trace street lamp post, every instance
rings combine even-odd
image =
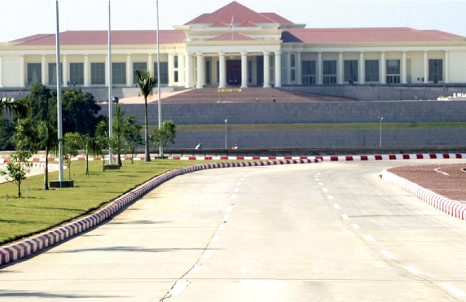
[[[381,149],[382,145],[382,125],[383,117],[381,117],[379,116],[378,118],[380,122],[379,123],[379,146]]]
[[[227,133],[228,125],[228,121],[229,120],[225,119],[225,149],[229,148],[227,146]]]
[[[161,101],[160,80],[160,53],[159,32],[159,11],[158,0],[156,2],[157,22],[157,82],[158,102],[158,125],[159,129],[162,129],[162,110]],[[162,157],[163,153],[163,147],[159,145],[159,156]]]

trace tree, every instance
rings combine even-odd
[[[58,151],[58,140],[57,129],[50,122],[46,121],[40,121],[37,128],[37,133],[38,141],[37,143],[39,148],[45,148],[45,156],[46,154],[45,165],[44,186],[43,190],[49,190],[48,183],[48,171],[49,153]]]
[[[113,129],[113,138],[112,138],[110,143],[112,148],[117,154],[118,165],[121,167],[122,166],[121,159],[121,154],[123,150],[123,142],[125,131],[125,127],[124,116],[125,112],[121,111],[121,107],[120,105],[116,105],[115,114],[112,127]]]
[[[130,150],[131,154],[131,162],[133,165],[134,161],[134,156],[136,149],[137,146],[142,144],[143,142],[142,138],[141,131],[142,126],[136,123],[137,121],[137,117],[135,116],[130,116],[126,119],[125,124],[125,132],[124,136],[125,146]]]
[[[142,94],[143,94],[145,102],[145,134],[144,138],[145,146],[145,160],[146,162],[150,161],[149,146],[149,139],[148,120],[147,97],[152,92],[153,88],[158,81],[150,77],[150,71],[142,71],[138,69],[134,72],[136,72],[138,79],[138,83]]]
[[[13,123],[12,123],[4,116],[0,115],[0,150],[14,150],[14,132],[15,128]]]
[[[28,152],[23,152],[19,151],[10,155],[10,161],[6,163],[6,171],[0,171],[0,175],[5,176],[7,180],[10,178],[12,182],[16,184],[18,189],[18,198],[21,198],[21,183],[26,179],[26,175],[30,170],[30,163],[26,160],[32,155]]]
[[[151,135],[150,138],[154,143],[156,145],[163,148],[162,149],[169,144],[174,144],[174,141],[176,137],[176,127],[175,123],[171,120],[168,120],[163,122],[162,127],[161,129],[156,128]],[[162,152],[162,156],[163,158],[163,154]]]
[[[2,115],[6,113],[13,115],[25,116],[27,111],[27,107],[23,101],[19,100],[15,101],[14,99],[10,98],[2,98],[4,99],[0,99],[0,115]]]
[[[91,137],[86,134],[81,136],[81,141],[82,147],[85,151],[85,164],[86,176],[89,176],[89,155],[95,156],[96,155],[100,155],[102,152],[102,148],[101,150],[100,144],[97,138]]]
[[[71,180],[71,159],[79,154],[79,150],[81,146],[82,139],[80,134],[76,132],[70,132],[66,133],[63,139],[63,154],[68,170],[69,174],[69,178],[67,179]]]
[[[107,118],[98,123],[95,131],[96,139],[96,143],[98,146],[99,151],[100,149],[100,155],[102,156],[103,170],[104,172],[105,170],[105,161],[104,150],[109,148],[109,136],[108,131],[109,127]]]

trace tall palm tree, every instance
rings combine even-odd
[[[81,142],[83,149],[84,147],[85,153],[85,164],[86,176],[89,176],[89,155],[94,156],[101,155],[102,151],[102,149],[99,141],[98,138],[92,137],[91,137],[87,134],[81,136],[82,141]]]
[[[138,78],[140,90],[144,97],[145,103],[145,160],[146,162],[150,161],[149,146],[149,139],[148,120],[147,99],[148,95],[152,92],[153,88],[157,83],[156,79],[151,78],[149,71],[143,71],[138,69],[134,72],[136,72]]]
[[[122,111],[120,105],[116,105],[115,115],[113,121],[113,126],[114,138],[112,149],[113,147],[117,155],[118,164],[121,168],[122,165],[121,160],[121,155],[123,147],[123,141],[125,132],[125,128],[124,117],[125,112]]]
[[[0,99],[0,114],[8,113],[9,114],[17,115],[21,117],[25,117],[27,114],[27,107],[24,102],[20,100],[16,100],[9,98],[2,98],[4,99]]]
[[[56,152],[58,148],[57,130],[50,122],[46,121],[42,121],[37,125],[38,147],[41,148],[45,148],[46,156],[45,163],[44,190],[49,190],[48,183],[48,166],[49,154],[52,150],[52,152]]]
[[[108,148],[109,144],[109,139],[108,132],[109,128],[108,124],[108,120],[102,120],[97,124],[95,132],[96,145],[97,143],[98,145],[97,149],[101,152],[98,154],[102,156],[103,171],[105,171],[105,160],[104,149]]]

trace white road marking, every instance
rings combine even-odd
[[[382,254],[386,257],[390,259],[396,258],[389,252],[387,251],[381,251]]]
[[[344,220],[349,220],[349,218],[346,214],[342,214],[344,215],[341,215]]]
[[[229,215],[227,214],[225,214],[224,217],[223,222],[227,222],[228,218],[229,220]]]
[[[433,170],[436,172],[442,174],[446,176],[449,176],[449,174],[445,172],[438,170],[441,168],[437,168]]]
[[[360,227],[356,224],[351,224],[352,227],[356,229],[360,229]]]
[[[240,186],[241,184],[241,182],[237,182],[236,186]]]
[[[239,188],[235,188],[234,191],[234,192],[238,192],[239,190]]]
[[[321,174],[319,173],[315,174],[318,176]]]
[[[231,197],[232,200],[236,199],[236,195],[234,193]]]
[[[365,238],[369,241],[375,242],[376,241],[372,236],[368,235],[364,235]]]
[[[334,204],[335,209],[336,209],[340,210],[341,208],[338,204]]]
[[[189,274],[198,273],[202,268],[202,266],[194,266],[189,272]]]
[[[218,229],[220,230],[224,230],[226,226],[224,225],[226,224],[221,224]]]
[[[211,241],[212,242],[218,242],[220,237],[221,236],[214,236]]]
[[[243,178],[238,179],[241,181],[242,181],[245,179]]]
[[[226,211],[229,212],[231,212],[233,208],[233,207],[231,204],[227,209]]]
[[[189,283],[189,281],[185,280],[181,280],[177,282],[170,292],[171,295],[180,295],[181,293],[184,289]]]
[[[249,176],[250,175],[244,175],[243,177],[245,178]]]
[[[414,268],[410,267],[404,267],[405,269],[413,273],[418,274],[422,274],[422,272]]]
[[[321,182],[317,183],[321,186],[323,186],[323,183]]]
[[[317,178],[315,178],[316,181],[321,181]]]
[[[441,283],[439,284],[453,293],[458,296],[466,296],[466,293],[465,293],[454,286],[448,283]]]
[[[328,195],[328,199],[333,200],[335,198],[331,195]]]
[[[323,189],[322,188],[323,192],[328,192],[328,189],[324,188]]]
[[[204,251],[204,252],[202,256],[202,258],[210,258],[212,254],[213,251],[211,250],[208,250]]]

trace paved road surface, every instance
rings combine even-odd
[[[30,169],[30,170],[26,175],[26,177],[34,176],[44,174],[44,168],[34,168],[34,167]],[[8,181],[6,177],[5,179],[5,176],[0,176],[0,183],[4,183]],[[0,165],[0,170],[5,170],[5,165],[1,164]],[[53,172],[57,170],[55,169],[49,169],[49,172]],[[9,177],[8,179],[10,179]]]
[[[165,301],[386,301],[466,301],[466,223],[441,213],[379,178],[380,171],[387,166],[427,163],[410,161],[403,162],[324,163],[307,165],[202,171],[176,178],[158,188],[110,222],[82,236],[69,241],[39,256],[0,270],[0,301],[158,301],[165,297]]]

